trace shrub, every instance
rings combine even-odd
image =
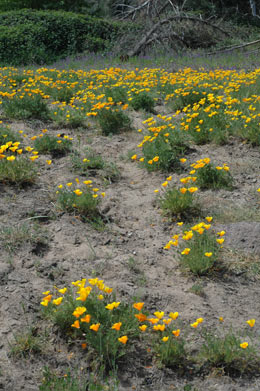
[[[114,109],[112,108],[108,109],[104,108],[99,111],[97,119],[104,135],[115,134],[119,133],[123,131],[126,131],[131,129],[131,121],[129,117],[120,109],[116,108]]]
[[[49,118],[49,110],[46,101],[38,94],[34,94],[30,96],[26,94],[22,98],[17,95],[10,99],[5,99],[3,102],[3,109],[4,113],[8,118],[23,119],[38,119],[45,120]]]
[[[137,94],[135,94],[130,102],[130,104],[133,108],[134,110],[138,110],[142,109],[148,112],[154,112],[155,101],[154,100],[147,92],[141,92]]]
[[[0,14],[0,62],[4,64],[15,65],[23,65],[31,63],[49,63],[72,54],[79,53],[87,50],[93,52],[105,49],[108,45],[109,41],[119,32],[120,28],[118,24],[87,16],[60,11],[46,11],[24,10],[11,11]]]
[[[35,144],[34,145],[36,150],[40,153],[46,154],[49,153],[54,157],[61,157],[71,150],[72,146],[72,143],[70,139],[66,138],[56,137],[48,135],[44,135],[43,137],[39,137],[35,140]]]

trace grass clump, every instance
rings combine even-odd
[[[131,107],[135,110],[137,111],[141,109],[147,112],[149,112],[153,113],[154,111],[155,101],[148,93],[144,91],[144,92],[135,93],[135,94],[130,102]]]
[[[86,391],[87,387],[87,382],[83,379],[73,376],[69,370],[63,375],[59,375],[54,372],[48,368],[45,368],[43,375],[43,379],[42,383],[39,387],[39,391],[48,391],[52,390],[59,391]]]
[[[36,119],[45,120],[49,119],[49,111],[46,100],[43,99],[41,95],[35,93],[30,95],[25,94],[20,96],[16,95],[9,99],[5,99],[2,104],[4,115],[9,118],[20,119]]]
[[[180,262],[184,267],[189,269],[194,275],[200,276],[208,273],[213,267],[216,263],[218,258],[219,248],[219,244],[223,243],[221,238],[216,240],[216,237],[213,233],[209,232],[210,224],[206,224],[202,222],[192,227],[189,231],[185,231],[185,232],[182,238],[186,241],[184,248],[184,244],[181,253],[181,257]]]
[[[9,253],[13,253],[23,246],[27,244],[37,247],[37,245],[47,245],[47,241],[48,237],[47,233],[41,229],[41,227],[37,224],[32,224],[22,223],[24,224],[19,224],[15,226],[9,226],[3,227],[0,231],[0,235],[1,243],[4,249]]]
[[[18,358],[25,358],[30,356],[33,354],[39,354],[43,352],[44,340],[42,336],[38,336],[37,334],[37,330],[34,328],[30,328],[29,330],[14,335],[14,341],[10,343],[10,353],[13,357]]]
[[[58,137],[47,135],[46,134],[36,139],[34,144],[35,148],[39,153],[44,154],[51,154],[53,158],[65,156],[72,148],[72,143],[71,139],[67,136],[62,137]]]
[[[131,121],[130,119],[121,109],[117,108],[108,108],[110,109],[103,108],[98,112],[98,116],[97,118],[100,126],[104,135],[107,136],[110,134],[117,134],[124,131],[128,131],[131,130]]]
[[[186,188],[181,188],[179,189],[174,187],[166,190],[163,194],[159,199],[159,202],[164,214],[176,219],[180,218],[189,219],[195,215],[197,215],[199,211],[199,206],[196,202],[194,196],[194,192],[198,189],[194,187]]]
[[[100,215],[98,207],[100,200],[97,193],[93,193],[89,188],[81,190],[77,189],[73,190],[70,186],[63,187],[63,185],[59,185],[59,189],[57,192],[57,203],[60,208],[70,213],[73,212],[80,215],[84,220],[91,221],[96,220]]]
[[[29,185],[34,183],[37,177],[37,173],[36,168],[34,163],[24,156],[19,156],[14,160],[10,160],[4,159],[0,160],[0,182],[14,185],[23,186]]]
[[[17,132],[13,131],[7,127],[5,128],[0,128],[0,146],[10,141],[14,142],[18,142],[21,143],[21,138],[19,134]]]
[[[214,167],[210,162],[197,170],[196,174],[197,178],[196,183],[201,190],[208,189],[223,189],[232,190],[233,186],[232,185],[233,179],[229,171],[229,167],[226,165]]]
[[[256,373],[257,369],[259,366],[259,359],[257,356],[256,349],[247,343],[248,342],[241,343],[241,338],[234,333],[231,328],[231,330],[223,336],[217,335],[207,332],[204,335],[204,342],[201,348],[199,356],[204,362],[205,366],[211,369],[216,368],[220,368],[224,371],[226,375],[233,376],[240,376],[246,373],[251,374]]]

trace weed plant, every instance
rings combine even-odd
[[[57,137],[44,134],[43,137],[38,137],[35,141],[34,146],[37,151],[42,154],[51,154],[53,158],[65,156],[72,148],[72,143],[71,139],[67,138]]]
[[[18,156],[15,160],[11,161],[4,159],[0,160],[0,182],[15,185],[21,186],[25,186],[33,184],[36,180],[37,176],[37,170],[34,163],[25,156]]]
[[[9,118],[20,119],[36,119],[45,120],[49,119],[49,110],[47,105],[47,101],[43,99],[41,95],[37,94],[30,95],[26,94],[22,96],[15,95],[14,97],[4,100],[2,105],[3,109],[4,115]]]
[[[28,331],[17,333],[19,334],[14,334],[14,338],[13,342],[10,343],[10,353],[13,357],[21,359],[21,358],[25,358],[32,355],[33,354],[38,354],[42,353],[44,344],[43,343],[43,338],[37,335],[37,334],[34,328],[30,328]]]
[[[166,138],[164,134],[160,134],[155,138],[151,138],[144,142],[142,148],[143,156],[142,165],[149,171],[159,170],[167,172],[171,170],[180,170],[180,157],[183,156],[188,149],[184,134],[182,134],[176,130],[170,133]]]
[[[178,188],[172,187],[174,188],[169,188],[159,197],[159,202],[164,214],[176,219],[190,219],[195,216],[198,215],[200,208],[194,197],[194,193],[193,193],[188,190],[182,193]]]
[[[85,175],[89,174],[89,170],[99,170],[104,169],[105,165],[105,161],[103,159],[101,155],[97,154],[94,150],[90,149],[86,149],[84,152],[84,158],[81,158],[80,154],[79,153],[75,151],[71,156],[72,169],[80,175]]]
[[[128,131],[131,130],[131,121],[130,119],[121,109],[117,108],[113,109],[113,108],[108,109],[104,108],[99,111],[97,119],[104,135],[107,136],[111,134],[116,134],[124,131]]]
[[[247,346],[245,349],[241,348],[241,338],[235,334],[231,328],[224,336],[217,335],[209,332],[204,332],[204,342],[201,348],[199,356],[204,361],[204,365],[210,369],[217,368],[222,368],[226,375],[233,376],[240,376],[246,373],[249,374],[254,374],[258,370],[259,362],[254,346]]]
[[[20,136],[17,132],[13,131],[7,127],[6,128],[2,127],[4,128],[0,128],[0,146],[10,141],[15,142],[20,142],[22,141]]]
[[[81,192],[78,188],[75,193],[71,188],[63,188],[58,191],[57,198],[57,203],[60,208],[70,213],[72,212],[77,213],[85,220],[90,221],[96,220],[100,215],[98,207],[100,200],[98,197],[94,198],[93,195],[94,195],[88,188]]]
[[[227,166],[225,166],[216,168],[210,163],[198,169],[196,175],[197,177],[196,184],[201,190],[208,189],[223,189],[232,190],[233,186],[232,187],[233,179]]]
[[[105,90],[105,95],[107,99],[111,99],[112,97],[112,101],[117,104],[121,102],[122,104],[126,104],[128,102],[128,98],[127,91],[124,85],[119,87],[113,86],[113,88],[111,87],[107,87]]]
[[[216,263],[218,258],[219,249],[219,245],[217,244],[215,235],[202,228],[203,232],[201,231],[193,231],[193,235],[189,241],[186,248],[183,248],[180,261],[181,265],[190,270],[194,274],[198,276],[204,275],[208,273],[213,267]]]

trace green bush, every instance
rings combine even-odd
[[[49,63],[72,54],[79,53],[85,51],[95,52],[106,48],[110,40],[116,36],[120,28],[118,24],[87,16],[60,11],[50,11],[21,10],[6,12],[0,14],[0,61],[2,64],[15,65],[23,65],[31,63]]]
[[[34,145],[36,150],[40,153],[44,154],[49,153],[54,157],[61,157],[66,155],[66,153],[70,151],[72,147],[72,143],[71,140],[56,137],[47,135],[42,136],[44,137],[38,138],[37,138]]]
[[[45,120],[49,118],[49,110],[46,101],[39,94],[35,94],[31,96],[25,95],[21,98],[22,97],[17,95],[10,99],[5,99],[2,106],[4,114],[9,118],[22,119],[38,119]]]
[[[152,112],[153,114],[155,103],[154,99],[146,92],[140,92],[142,93],[135,94],[131,101],[130,100],[130,105],[132,106],[134,110],[138,110],[142,109],[148,112]]]
[[[218,169],[215,167],[210,163],[208,164],[207,164],[203,167],[199,168],[197,172],[197,179],[196,183],[199,187],[201,189],[218,189],[222,188],[225,189],[232,190],[232,185],[233,179],[231,175],[228,170],[224,169],[229,167],[225,166],[223,167],[225,168],[219,167],[222,169]]]
[[[129,117],[120,109],[108,109],[104,108],[99,111],[98,117],[98,121],[104,135],[115,134],[116,134],[122,131],[130,130],[131,128],[131,121]]]

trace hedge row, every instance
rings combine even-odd
[[[95,18],[89,16],[60,11],[39,11],[27,10],[11,11],[0,14],[0,65],[24,65],[32,63],[43,64],[49,63],[72,54],[80,53],[84,51],[96,52],[107,48],[112,40],[116,38],[120,31],[121,27],[117,23]]]

